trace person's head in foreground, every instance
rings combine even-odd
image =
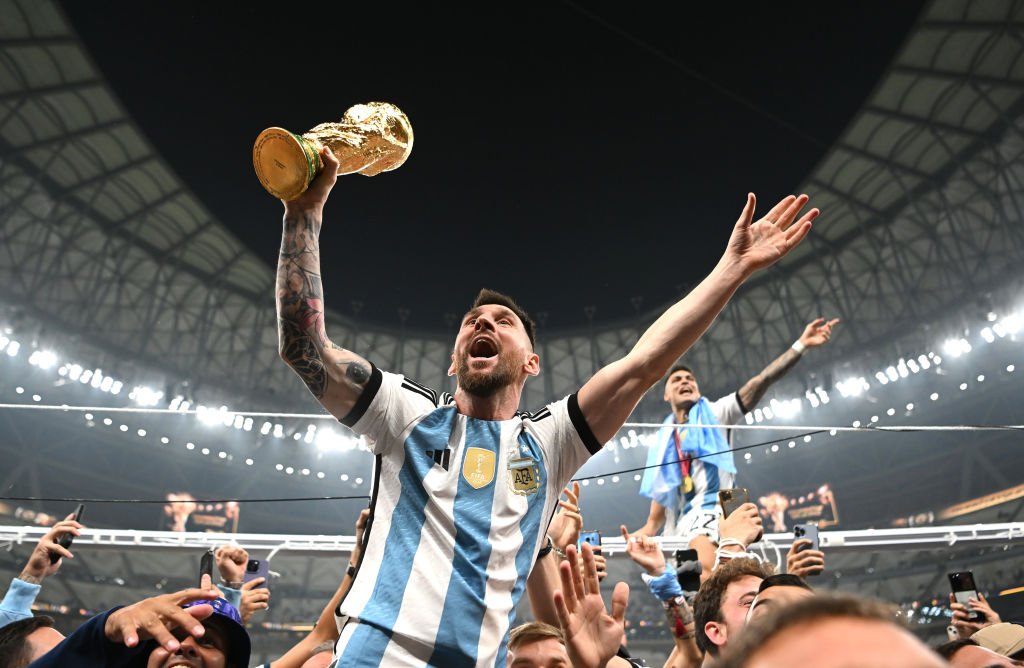
[[[693,603],[697,645],[705,653],[715,657],[745,625],[748,611],[757,594],[762,581],[773,573],[772,566],[749,558],[739,558],[731,560],[715,569],[710,576],[700,587]]]
[[[564,642],[564,636],[559,628],[540,622],[532,622],[515,627],[510,633],[508,645],[508,668],[570,668],[571,664]]]
[[[791,668],[804,666],[818,668],[876,668],[882,666],[898,666],[902,668],[939,668],[945,665],[941,658],[897,622],[892,608],[878,601],[847,595],[831,595],[821,594],[799,600],[749,624],[735,641],[730,643],[719,659],[711,664],[714,668]]]
[[[53,627],[54,620],[47,616],[36,616],[10,623],[0,629],[0,666],[7,668],[24,668],[47,652],[63,640],[64,636]]]
[[[211,605],[214,613],[201,621],[205,631],[201,638],[196,638],[182,629],[173,631],[180,644],[176,651],[170,652],[161,647],[156,647],[148,657],[146,668],[170,668],[180,666],[192,668],[247,668],[251,649],[249,636],[243,625],[238,611],[228,602],[222,598],[210,600],[202,600],[182,607],[187,608],[197,605]]]
[[[764,579],[759,586],[757,595],[751,604],[746,619],[748,623],[760,617],[773,614],[781,607],[814,595],[812,588],[801,577],[790,574],[774,574]]]
[[[971,637],[977,644],[992,651],[1015,660],[1024,660],[1024,625],[1001,622],[986,626],[975,632]]]
[[[1024,665],[990,649],[981,646],[974,640],[970,638],[948,642],[936,648],[936,652],[946,660],[954,668],[1003,668]]]

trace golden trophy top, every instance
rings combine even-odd
[[[398,168],[407,160],[413,146],[413,131],[407,116],[395,105],[382,102],[371,102],[352,106],[346,111],[340,122],[322,123],[300,136],[281,128],[272,127],[265,130],[258,136],[253,149],[253,164],[258,177],[266,190],[279,199],[290,200],[299,196],[323,168],[319,153],[324,145],[329,146],[340,162],[338,175],[356,173],[371,176]]]

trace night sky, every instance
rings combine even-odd
[[[327,307],[350,316],[357,300],[364,320],[396,326],[399,307],[410,310],[409,327],[443,330],[446,313],[460,315],[482,285],[509,292],[533,313],[546,312],[548,329],[585,325],[584,306],[596,306],[595,318],[604,323],[632,316],[636,296],[643,312],[677,297],[713,267],[749,189],[759,195],[761,211],[800,185],[873,89],[921,9],[921,2],[795,3],[672,3],[611,3],[554,2],[415,4],[296,3],[265,10],[196,2],[146,3],[133,2],[65,3],[65,10],[107,80],[149,140],[205,205],[270,267],[276,262],[282,207],[260,187],[251,167],[251,144],[262,128],[279,124],[299,133],[322,121],[337,120],[350,104],[372,100],[393,101],[409,115],[416,135],[413,154],[400,170],[372,178],[350,176],[340,179],[329,202],[321,241]]]

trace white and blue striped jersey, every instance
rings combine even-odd
[[[681,488],[677,489],[676,502],[672,507],[666,508],[666,516],[665,535],[678,535],[685,528],[683,518],[692,512],[716,513],[719,501],[718,494],[720,489],[732,487],[735,481],[734,474],[719,471],[719,467],[702,459],[692,459],[690,463],[690,475],[693,481],[693,490],[685,494]],[[737,424],[745,414],[737,393],[733,393],[708,404],[719,425],[727,426]],[[678,429],[683,456],[694,454],[687,449],[685,434],[690,430]],[[726,439],[731,448],[733,431],[726,429]]]
[[[400,376],[375,369],[358,403],[342,421],[367,439],[376,458],[371,522],[353,584],[336,611],[341,635],[336,650],[339,666],[505,666],[507,636],[528,575],[545,540],[546,529],[562,489],[581,465],[600,448],[581,414],[575,394],[533,413],[520,413],[506,421],[479,420],[460,414],[451,395],[438,393]]]

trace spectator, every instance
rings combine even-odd
[[[561,629],[542,622],[531,622],[517,627],[510,632],[508,647],[508,668],[572,668]]]
[[[711,664],[714,668],[764,668],[787,667],[842,668],[875,668],[881,666],[898,666],[902,668],[939,668],[944,665],[939,657],[904,628],[895,622],[894,611],[880,602],[846,595],[817,595],[794,603],[749,625],[741,636],[729,644],[718,660]]]
[[[715,657],[739,634],[745,624],[746,616],[762,581],[773,573],[772,566],[751,558],[735,558],[717,568],[701,586],[694,600],[695,631],[697,646],[709,657]]]
[[[1018,666],[1020,664],[995,651],[981,646],[974,639],[968,638],[948,642],[936,648],[936,652],[947,661],[954,668],[998,668]]]
[[[787,554],[787,567],[786,572],[803,578],[819,574],[825,570],[825,556],[822,551],[809,549],[812,544],[812,540],[805,538],[799,538],[793,542]]]
[[[244,579],[250,555],[244,548],[235,544],[226,544],[216,549],[215,556],[216,564],[221,577],[221,589],[225,599],[238,609],[244,625],[248,625],[251,618],[256,610],[269,609],[270,591],[265,585],[265,578],[259,577],[244,583]]]
[[[1024,660],[1024,626],[1002,622],[998,622],[987,626],[974,633],[970,638],[980,645],[997,653],[1015,660]]]
[[[4,668],[24,668],[36,659],[44,655],[63,640],[64,636],[53,628],[54,620],[47,616],[32,616],[9,623],[0,629],[0,665]]]
[[[83,525],[73,519],[74,513],[67,516],[64,520],[53,525],[47,533],[38,541],[19,576],[12,581],[6,594],[0,604],[0,628],[16,621],[32,617],[32,606],[41,589],[41,583],[47,577],[56,573],[62,565],[64,558],[73,558],[73,554],[57,542],[65,533],[78,537]],[[60,557],[51,563],[51,555]]]
[[[31,664],[31,668],[58,668],[72,666],[79,668],[120,667],[129,668],[168,668],[175,665],[189,665],[195,668],[247,668],[250,651],[250,642],[238,612],[204,576],[203,587],[148,598],[126,607],[115,608],[93,617],[51,650]]]
[[[774,614],[781,607],[814,595],[813,589],[801,578],[795,575],[786,573],[770,575],[763,580],[759,586],[757,595],[752,602],[746,618],[747,623],[764,616]]]

